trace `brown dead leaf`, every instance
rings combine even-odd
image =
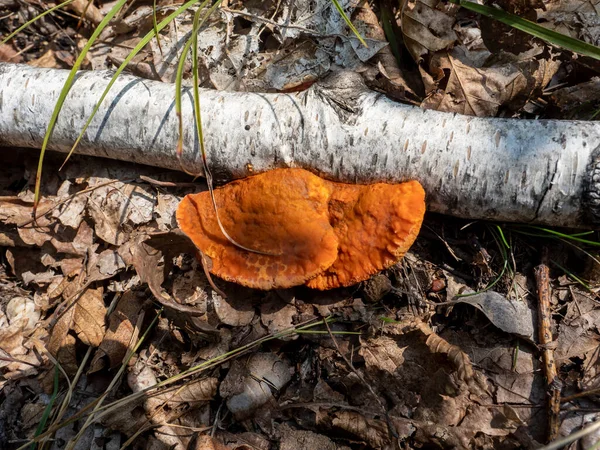
[[[192,435],[188,432],[188,427],[198,428],[206,425],[202,419],[202,415],[198,413],[198,406],[214,398],[216,394],[218,382],[218,378],[202,378],[186,382],[183,386],[168,389],[155,395],[145,396],[143,403],[143,409],[149,423],[155,425],[155,437],[170,448],[188,448]],[[147,352],[143,351],[128,374],[127,380],[130,387],[135,393],[154,385],[158,382],[157,375],[149,365]],[[184,425],[182,427],[172,425]]]
[[[208,435],[204,434],[199,436],[196,440],[195,446],[190,450],[231,450],[231,447],[225,445],[220,442],[216,439]]]
[[[99,254],[94,253],[89,257],[87,267],[87,275],[86,282],[89,283],[93,281],[99,281],[109,279],[116,275],[119,272],[125,269],[126,267],[125,263],[122,258],[116,250],[107,249]]]
[[[425,55],[450,48],[456,40],[456,35],[453,29],[455,19],[451,14],[452,9],[445,11],[437,7],[445,8],[438,0],[409,0],[401,17],[401,23],[405,44],[415,61],[420,63]]]
[[[127,351],[131,344],[131,340],[144,302],[144,299],[136,292],[130,291],[125,293],[119,300],[115,309],[109,316],[109,324],[101,344],[92,361],[91,366],[90,373],[96,372],[104,367],[103,356],[108,357],[109,363],[109,367],[113,368],[122,363]]]
[[[588,81],[572,86],[566,87],[553,91],[550,97],[561,110],[564,114],[572,112],[571,111],[580,109],[582,105],[593,103],[591,106],[595,106],[600,100],[600,77],[595,77]],[[593,107],[593,111],[595,112],[597,108]]]
[[[369,419],[356,412],[350,411],[341,411],[334,414],[332,424],[334,428],[345,431],[353,435],[357,438],[367,443],[372,448],[381,448],[386,446],[390,441],[390,436],[388,426],[384,420]]]
[[[392,374],[396,372],[397,368],[404,363],[404,348],[398,346],[395,340],[387,336],[380,336],[380,337],[369,339],[367,345],[362,345],[358,353],[364,358],[367,366],[373,366]]]
[[[177,390],[157,395],[154,397],[165,403],[171,410],[181,406],[180,403],[186,403],[191,406],[199,402],[204,402],[213,400],[217,392],[217,388],[219,383],[219,379],[212,377],[207,378],[202,378],[187,382]]]
[[[284,423],[279,426],[278,430],[281,436],[279,450],[311,450],[315,449],[324,450],[338,450],[339,448],[333,441],[323,434],[318,434],[311,431],[301,430],[296,430]]]
[[[265,435],[255,432],[232,433],[225,431],[223,431],[217,435],[222,436],[222,441],[226,443],[232,450],[267,450],[271,449],[271,442],[267,439]],[[337,450],[348,450],[344,448],[340,448]]]
[[[76,295],[70,305],[66,305],[66,309],[62,315],[56,322],[51,332],[48,344],[48,350],[63,364],[67,364],[70,370],[78,368],[75,353],[75,338],[69,333],[72,329],[84,344],[95,347],[100,345],[104,336],[106,308],[103,299],[103,291],[101,287],[96,289],[86,288],[80,295]]]
[[[43,414],[46,407],[44,403],[40,401],[39,403],[26,403],[21,410],[20,414],[22,423],[25,430],[34,431],[37,427],[42,419]]]
[[[587,391],[600,388],[600,344],[596,348],[586,353],[583,369],[583,376],[580,383],[583,391]]]
[[[539,24],[560,33],[574,38],[583,40],[591,44],[596,45],[600,45],[600,3],[595,0],[545,0],[544,7],[536,10]]]
[[[406,99],[406,92],[416,98],[412,85],[416,85],[415,89],[422,89],[420,79],[415,84],[415,77],[409,73],[405,76],[404,72],[399,66],[389,44],[379,50],[375,56],[371,59],[371,64],[365,66],[362,76],[369,87],[376,90],[381,90],[388,95],[398,99]],[[367,0],[361,0],[355,11],[353,18],[353,22],[357,27],[362,36],[385,42],[386,38],[385,33],[376,14]]]
[[[103,288],[90,289],[88,288],[78,300],[74,306],[73,322],[72,327],[81,341],[85,344],[90,346],[97,347],[101,344],[105,331],[105,325],[106,309],[103,299]]]
[[[473,363],[485,370],[488,378],[496,387],[496,399],[498,403],[525,404],[537,404],[544,401],[544,384],[541,376],[536,376],[540,369],[540,364],[537,358],[529,349],[521,347],[515,354],[515,348],[499,343],[494,343],[492,348],[475,347],[470,351]]]
[[[196,315],[203,314],[186,305],[181,305],[174,300],[163,290],[162,285],[165,275],[169,273],[172,266],[174,256],[186,252],[194,252],[195,248],[189,239],[179,231],[157,233],[149,236],[141,235],[119,247],[118,252],[127,266],[133,266],[142,282],[147,283],[151,291],[157,300],[170,307]]]
[[[4,358],[0,359],[0,367],[7,366],[11,362],[9,358],[18,358],[26,354],[27,350],[23,345],[24,340],[23,331],[18,328],[20,327],[9,327],[0,329],[0,350],[2,351]]]
[[[74,184],[69,180],[65,180],[57,192],[57,196],[66,200],[64,203],[52,212],[52,217],[58,219],[63,225],[74,229],[78,229],[85,215],[84,212],[87,205],[89,195],[82,194],[71,196],[70,193]]]
[[[42,261],[42,255],[39,249],[29,248],[12,248],[6,250],[6,258],[15,276],[20,277],[23,281],[24,285],[35,284],[39,286],[44,286],[53,282],[56,276],[52,270],[47,270]]]
[[[460,450],[471,450],[474,446],[471,440],[475,432],[472,430],[464,430],[460,427],[451,427],[440,425],[433,423],[422,423],[416,428],[415,439],[418,443],[432,446],[435,448],[450,448]],[[487,449],[492,447],[483,447]]]
[[[66,7],[71,10],[78,15],[84,17],[88,21],[95,25],[99,24],[102,20],[104,16],[98,7],[88,0],[76,0]]]
[[[517,424],[506,421],[504,415],[496,408],[490,408],[474,404],[470,404],[466,415],[460,424],[460,428],[466,431],[471,429],[473,433],[483,433],[489,436],[506,436],[517,429]]]
[[[420,105],[425,108],[457,113],[482,117],[495,116],[499,108],[524,92],[528,86],[527,79],[519,68],[513,63],[502,64],[494,67],[475,67],[463,50],[456,48],[451,52],[435,54],[429,65],[430,73],[434,74],[439,86],[443,83],[444,87],[429,93],[428,97]]]
[[[55,238],[51,240],[52,245],[53,245],[58,253],[62,253],[80,256],[86,256],[90,250],[95,251],[98,245],[99,244],[94,244],[94,231],[86,221],[82,221],[77,230],[75,237],[66,241],[62,241]]]
[[[586,295],[578,292],[574,290],[575,301],[569,303],[567,307],[567,313],[558,328],[557,348],[554,354],[557,364],[563,364],[573,357],[584,359],[586,354],[597,349],[600,342],[600,334],[598,333],[600,325],[600,308],[598,308],[597,303]]]
[[[58,338],[53,346],[56,347],[56,351],[51,351],[50,347],[54,333],[54,328],[51,334],[51,338],[48,347],[48,349],[60,363],[63,368],[68,375],[72,375],[76,374],[78,367],[76,352],[76,338],[67,332],[67,333],[63,335],[59,342]],[[59,327],[58,334],[62,331]]]
[[[209,286],[206,277],[202,271],[193,269],[176,277],[173,282],[173,286],[172,290],[174,298],[179,304],[193,306],[201,313],[205,314],[207,310],[207,304],[210,296],[208,292]]]
[[[37,58],[29,62],[28,64],[35,67],[50,68],[64,68],[57,57],[56,58],[56,53],[54,49],[50,48],[44,54]]]
[[[22,57],[13,47],[12,43],[6,43],[1,45],[0,46],[0,61],[4,62],[17,63],[22,63]]]
[[[56,228],[52,220],[43,216],[37,218],[36,223],[30,223],[24,226],[17,228],[20,237],[26,244],[41,247],[46,242],[50,241],[56,235]]]
[[[133,226],[143,224],[152,220],[156,201],[155,195],[141,186],[133,184],[126,184],[118,182],[92,190],[88,203],[88,211],[94,222],[96,235],[108,243],[115,245],[121,245],[126,241]],[[103,179],[94,177],[90,179],[90,187],[107,182]]]
[[[146,236],[142,236],[119,247],[118,252],[126,265],[134,267],[142,282],[147,283],[154,296],[159,299],[162,298],[162,285],[165,275],[165,264],[170,264],[170,261],[164,257],[163,252],[152,247],[145,242],[149,238]]]
[[[255,315],[255,310],[248,298],[230,297],[225,299],[215,292],[213,292],[212,295],[214,309],[217,316],[222,323],[232,326],[244,326],[251,323]]]
[[[267,294],[267,297],[260,307],[260,317],[263,324],[268,329],[269,333],[275,334],[292,326],[294,317],[298,314],[298,312],[294,304],[295,302],[290,303],[283,300],[277,292]]]
[[[159,193],[157,197],[156,213],[157,215],[156,221],[160,231],[168,231],[177,228],[176,213],[177,208],[181,199],[173,195]]]

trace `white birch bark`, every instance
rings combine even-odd
[[[276,167],[303,167],[337,181],[364,183],[418,179],[427,191],[428,208],[433,211],[466,218],[535,223],[558,226],[593,227],[598,221],[600,209],[600,126],[599,122],[476,118],[425,110],[396,103],[364,86],[358,75],[342,71],[302,92],[290,94],[262,94],[203,90],[201,96],[203,127],[209,163],[217,180],[237,178]],[[78,153],[136,162],[173,169],[180,169],[175,153],[178,124],[175,112],[173,85],[122,75],[103,104],[78,148]],[[52,110],[67,76],[67,71],[0,64],[0,145],[40,148]],[[80,72],[61,113],[50,146],[52,150],[69,151],[111,76],[110,72]],[[202,172],[192,112],[191,92],[186,91],[184,98],[184,134],[186,169]]]

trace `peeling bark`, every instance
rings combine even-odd
[[[592,227],[600,220],[600,126],[598,122],[477,118],[425,110],[396,103],[381,94],[368,90],[356,74],[341,71],[303,92],[290,94],[262,94],[203,90],[201,96],[203,126],[209,163],[219,181],[242,177],[276,167],[303,167],[333,180],[362,183],[416,179],[426,188],[429,210],[466,218],[538,223],[557,226]],[[175,169],[180,169],[175,153],[177,133],[173,85],[122,75],[103,104],[78,148],[79,153]],[[40,148],[49,119],[68,71],[0,64],[0,145]],[[81,72],[67,98],[49,147],[62,152],[69,150],[111,76],[110,72]],[[186,90],[184,97],[184,135],[186,169],[202,172],[192,110],[191,91]]]

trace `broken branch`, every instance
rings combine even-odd
[[[202,117],[209,165],[219,181],[243,177],[277,167],[303,167],[336,181],[357,183],[396,182],[417,179],[424,186],[430,210],[466,218],[538,223],[547,225],[592,228],[600,221],[600,122],[477,118],[426,110],[400,104],[366,88],[357,74],[340,71],[303,92],[267,94],[202,90]],[[78,148],[79,153],[141,163],[179,170],[176,152],[178,125],[174,109],[174,85],[121,75],[93,120]],[[0,145],[40,148],[53,108],[69,72],[0,63]],[[49,148],[68,153],[110,78],[108,72],[80,72],[59,117]],[[187,170],[202,173],[202,163],[194,125],[192,92],[186,91],[183,108],[185,162]]]

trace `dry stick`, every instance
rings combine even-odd
[[[550,302],[551,296],[550,287],[549,268],[546,263],[547,255],[544,253],[541,264],[534,269],[538,293],[538,315],[539,313],[538,325],[539,339],[543,354],[544,368],[547,383],[548,393],[548,410],[549,420],[548,441],[552,441],[558,437],[560,426],[560,399],[561,389],[554,358],[554,351],[551,347],[553,343]]]
[[[367,89],[359,75],[341,71],[299,93],[258,93],[202,91],[202,117],[208,163],[218,181],[246,176],[278,167],[304,167],[336,181],[363,183],[417,179],[424,185],[430,210],[467,218],[539,223],[557,226],[594,227],[600,220],[600,122],[476,118],[421,109],[396,103],[379,93]],[[77,147],[80,153],[180,170],[176,149],[179,125],[173,106],[174,85],[121,74]],[[67,71],[1,63],[0,71],[0,146],[40,147],[59,93],[68,75]],[[68,153],[110,78],[109,72],[83,72],[79,74],[59,116],[49,148]],[[192,172],[202,172],[202,165],[194,123],[192,95],[183,95],[184,147],[190,151],[184,157],[186,169]]]

